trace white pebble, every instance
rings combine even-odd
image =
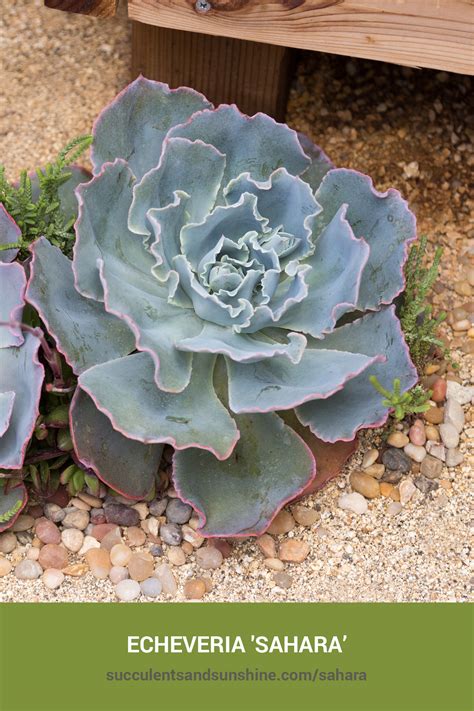
[[[459,441],[459,434],[456,428],[453,424],[449,423],[441,424],[439,428],[442,441],[445,446],[449,449],[458,447]]]
[[[121,581],[116,585],[115,590],[117,596],[119,600],[127,602],[136,599],[140,594],[141,589],[139,584],[136,580],[126,579]]]
[[[411,479],[407,478],[400,483],[399,488],[400,498],[400,502],[402,506],[406,505],[411,499],[416,490],[416,488]]]
[[[339,497],[338,504],[339,508],[351,511],[357,514],[361,514],[366,513],[368,509],[368,505],[366,500],[361,494],[356,492],[353,492],[348,494],[344,494]]]
[[[64,581],[65,577],[62,571],[55,569],[51,568],[45,570],[42,577],[42,580],[46,588],[53,590],[58,588]]]
[[[426,456],[426,451],[424,447],[420,445],[417,445],[410,443],[403,448],[405,453],[415,462],[421,463]]]

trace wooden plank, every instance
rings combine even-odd
[[[99,17],[110,17],[115,15],[117,8],[118,0],[45,0],[45,4],[48,8],[89,15]]]
[[[131,19],[158,26],[249,40],[286,46],[386,61],[411,66],[428,67],[469,74],[474,74],[474,48],[472,0],[129,0],[129,15]]]
[[[134,22],[132,32],[132,60],[134,77],[141,73],[148,78],[164,81],[174,88],[180,86],[190,86],[201,92],[214,103],[236,103],[243,112],[251,115],[261,110],[280,120],[284,119],[289,88],[293,67],[294,51],[283,47],[163,28]]]

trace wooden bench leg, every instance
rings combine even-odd
[[[167,83],[173,88],[180,86],[189,86],[201,92],[216,105],[220,103],[235,103],[245,113],[251,115],[261,110],[279,120],[284,120],[289,87],[294,64],[295,51],[283,47],[247,41],[169,29],[133,22],[132,37],[132,68],[134,77],[141,73],[146,77]]]

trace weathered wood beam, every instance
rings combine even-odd
[[[45,4],[48,8],[89,15],[99,17],[110,17],[115,15],[117,8],[118,0],[45,0]]]
[[[190,86],[201,92],[214,103],[236,103],[243,112],[250,114],[262,111],[273,116],[278,120],[284,119],[289,88],[294,62],[294,50],[272,45],[169,29],[134,22],[132,33],[132,70],[135,77],[141,73],[148,78],[159,80],[168,83],[171,87]]]
[[[312,50],[385,61],[412,66],[429,67],[474,75],[474,40],[472,4],[470,0],[366,0],[128,0],[130,18],[145,23],[176,29]]]

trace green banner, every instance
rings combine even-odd
[[[469,711],[473,708],[472,687],[472,608],[465,604],[81,604],[0,604],[0,711],[267,711]]]

